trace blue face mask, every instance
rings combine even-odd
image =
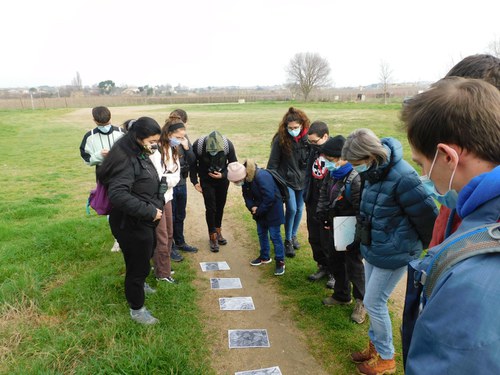
[[[289,129],[287,129],[288,132],[291,136],[296,137],[299,135],[302,129],[302,127],[300,127],[298,128],[293,130]]]
[[[361,173],[366,172],[369,168],[367,164],[359,164],[361,165],[353,166],[353,168],[356,172]]]
[[[331,172],[338,170],[341,167],[338,165],[334,162],[327,160],[325,160],[325,167]]]
[[[103,126],[98,126],[99,131],[103,132],[104,133],[108,133],[111,129],[112,125],[107,125]]]
[[[436,189],[433,181],[428,178],[428,176],[420,176],[420,179],[424,187],[425,191],[435,199],[441,204],[451,209],[457,208],[456,207],[458,197],[458,193],[454,190],[448,190],[448,192],[443,195],[438,193]]]
[[[169,142],[171,147],[176,147],[180,145],[181,143],[181,142],[178,138],[172,137],[174,138],[169,138]]]
[[[455,172],[458,166],[458,162],[455,167],[450,178],[448,190],[445,194],[440,194],[435,187],[434,182],[430,178],[431,174],[437,158],[439,150],[436,150],[436,152],[428,174],[420,177],[420,181],[421,180],[427,193],[432,196],[441,204],[451,209],[456,208],[458,194],[455,190],[451,189],[452,184]],[[455,150],[452,149],[458,159],[459,157]]]

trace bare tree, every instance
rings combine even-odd
[[[82,87],[82,82],[81,77],[79,72],[76,72],[76,76],[73,79],[71,85],[79,89],[83,88]]]
[[[500,38],[496,38],[498,39],[494,40],[488,44],[488,52],[492,55],[498,58],[500,58]]]
[[[307,101],[312,90],[319,87],[328,85],[330,82],[329,77],[331,70],[328,61],[317,53],[297,53],[290,61],[286,69],[289,85],[292,90],[296,90],[302,93],[305,101]]]
[[[386,61],[382,60],[380,64],[380,74],[379,76],[383,91],[384,95],[384,104],[387,104],[388,89],[391,81],[392,75],[392,70],[389,65]]]

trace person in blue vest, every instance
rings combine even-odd
[[[271,173],[264,169],[258,168],[254,161],[248,160],[243,164],[236,162],[230,163],[228,166],[227,178],[236,185],[242,187],[242,192],[246,207],[248,208],[257,224],[257,230],[260,246],[260,253],[258,257],[250,262],[251,265],[258,266],[272,262],[270,254],[270,249],[269,236],[274,246],[276,265],[274,275],[279,276],[285,274],[284,250],[284,246],[281,235],[281,225],[285,222],[282,197],[279,189]]]
[[[500,221],[500,91],[494,86],[482,80],[450,77],[438,82],[429,90],[412,98],[402,110],[402,118],[412,152],[413,160],[422,167],[423,181],[440,196],[456,196],[456,210],[462,221],[455,233],[446,239],[444,244],[457,244],[454,253],[460,254],[463,247],[477,240],[473,236],[461,242],[457,239],[468,230],[487,225],[494,225]],[[496,253],[471,256],[443,271],[434,284],[433,292],[421,302],[410,343],[406,364],[406,374],[500,374],[500,322],[498,318],[500,309],[500,226],[496,225],[496,230],[491,232],[491,238],[497,242]],[[431,273],[429,266],[444,248],[439,245],[430,249],[425,258],[410,263],[415,271],[415,279],[425,284],[422,272]]]
[[[394,373],[396,369],[395,353],[392,334],[392,327],[387,304],[389,296],[405,272],[409,262],[419,257],[423,249],[427,247],[432,235],[433,224],[437,215],[437,209],[433,200],[426,191],[416,172],[403,158],[402,144],[394,138],[379,139],[370,129],[357,129],[348,136],[342,150],[342,159],[348,161],[364,180],[356,233],[361,244],[360,249],[365,261],[365,288],[364,305],[370,319],[369,334],[370,341],[366,349],[351,354],[352,360],[357,363],[357,371],[362,374],[383,374]]]

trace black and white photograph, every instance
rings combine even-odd
[[[239,289],[243,288],[241,283],[240,278],[212,278],[210,279],[211,289]]]
[[[225,261],[221,261],[223,262],[200,262],[200,265],[203,272],[211,271],[215,271],[230,270],[230,268],[227,262]]]
[[[279,366],[275,366],[273,367],[265,368],[254,370],[236,372],[235,375],[282,375],[282,371],[281,373]]]
[[[254,305],[252,297],[229,297],[225,298],[219,298],[220,310],[227,310],[231,311],[244,310],[255,310],[255,305]]]
[[[229,348],[251,348],[266,347],[270,347],[267,331],[266,329],[250,329],[246,330],[228,330]]]

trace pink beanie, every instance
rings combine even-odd
[[[247,174],[246,169],[244,165],[238,162],[232,162],[227,165],[227,177],[229,181],[234,182],[240,181],[244,179],[245,178]]]

